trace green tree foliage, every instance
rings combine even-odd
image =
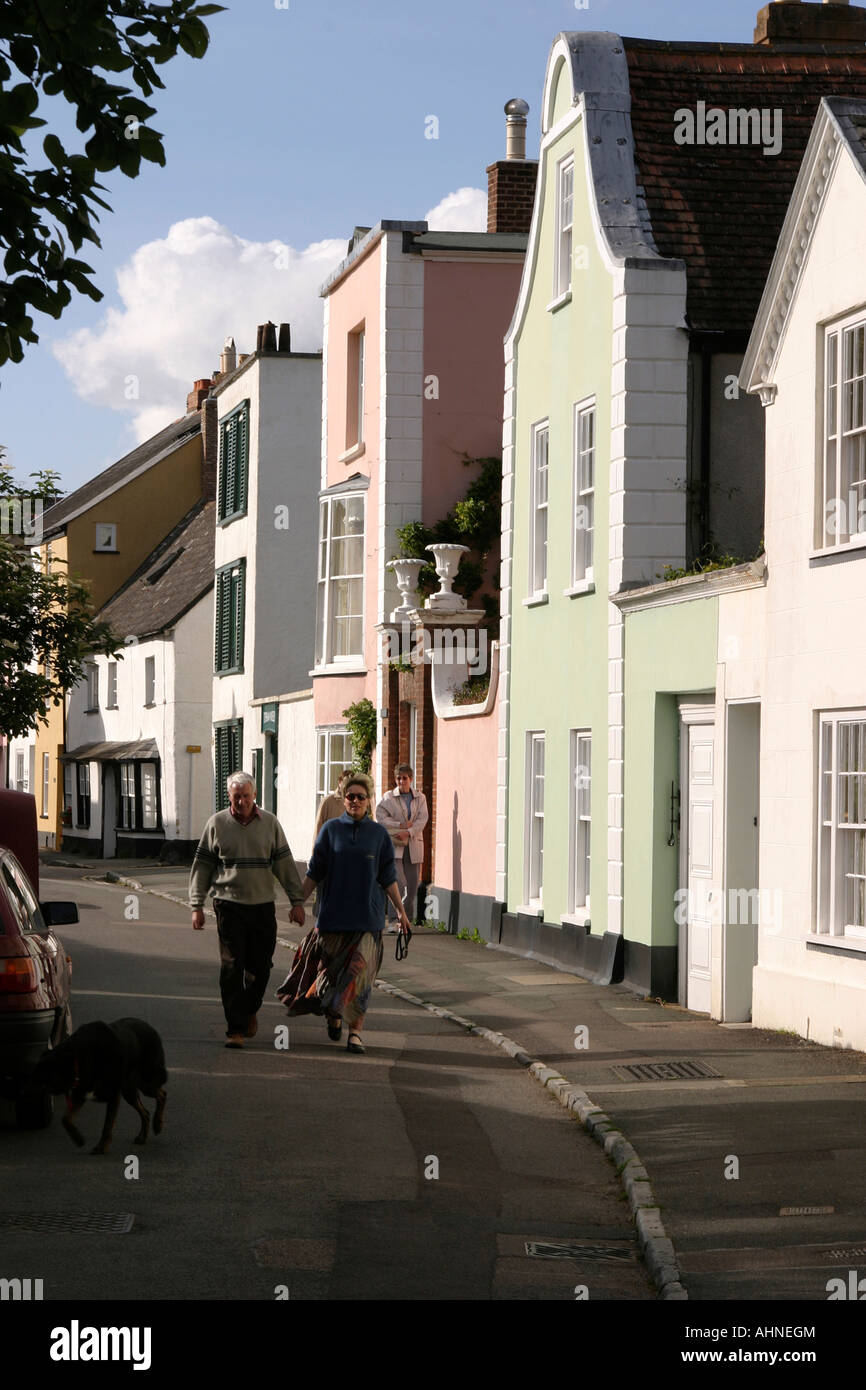
[[[92,267],[68,254],[67,243],[77,252],[86,240],[99,247],[97,207],[109,210],[96,175],[119,169],[130,178],[137,176],[142,159],[165,164],[162,136],[144,123],[157,111],[142,98],[165,86],[157,70],[182,50],[193,58],[203,57],[210,39],[202,19],[225,7],[182,0],[159,4],[143,0],[0,0],[0,248],[5,276],[0,282],[0,363],[22,360],[25,344],[37,342],[31,310],[59,318],[75,290],[97,301],[103,296],[91,279]],[[61,97],[74,109],[78,131],[91,132],[82,153],[69,153],[55,133],[45,133],[41,147],[46,161],[36,167],[24,145],[27,134],[49,124],[38,114],[41,98]],[[134,87],[110,81],[112,74],[127,73]]]
[[[58,475],[48,470],[31,475],[35,483],[28,489],[15,482],[7,465],[0,463],[0,516],[5,534],[0,533],[0,730],[9,737],[22,736],[37,723],[47,722],[46,705],[61,702],[65,690],[80,680],[82,659],[93,650],[113,655],[118,647],[106,624],[93,621],[87,584],[66,575],[56,564],[47,573],[27,543],[27,535],[12,533],[9,520],[24,515],[31,525],[36,501],[48,505],[59,497]]]
[[[372,761],[372,755],[376,742],[376,710],[369,698],[364,697],[343,710],[351,740],[353,753],[353,771],[369,774]]]

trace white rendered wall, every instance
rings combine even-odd
[[[859,551],[810,564],[814,524],[816,460],[822,410],[816,371],[822,337],[816,326],[866,303],[866,185],[844,150],[831,176],[774,375],[778,395],[766,413],[767,441],[766,541],[768,560],[766,670],[762,727],[761,887],[781,892],[783,912],[778,932],[761,932],[754,982],[753,1019],[758,1026],[792,1029],[821,1043],[866,1049],[866,961],[862,952],[833,954],[806,948],[806,937],[815,928],[817,711],[866,708],[866,555]]]

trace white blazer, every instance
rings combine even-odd
[[[405,804],[399,790],[395,789],[386,793],[376,808],[376,820],[388,830],[394,844],[395,854],[402,854],[406,843],[396,838],[398,832],[406,830],[408,822],[405,812]],[[423,830],[428,821],[428,810],[425,794],[413,788],[412,818],[413,822],[409,835],[410,862],[414,864],[422,863],[423,858]]]

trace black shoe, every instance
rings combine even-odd
[[[342,1018],[339,1016],[334,1017],[326,1015],[327,1032],[330,1039],[334,1041],[339,1041],[342,1033]]]

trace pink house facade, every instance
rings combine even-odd
[[[486,933],[495,889],[497,715],[496,652],[486,651],[486,662],[496,667],[487,697],[476,707],[455,708],[450,698],[461,666],[440,667],[416,660],[409,669],[394,669],[384,632],[403,628],[391,618],[402,602],[390,560],[399,554],[398,528],[415,521],[431,527],[462,497],[476,474],[463,461],[501,454],[504,369],[503,340],[517,299],[527,231],[436,232],[422,222],[383,221],[371,229],[357,228],[346,257],[324,285],[324,369],[316,651],[313,684],[320,800],[352,758],[344,710],[366,697],[376,710],[377,737],[371,770],[378,800],[392,785],[394,762],[409,761],[430,808],[423,869],[427,918],[452,921],[452,894],[476,895],[484,901],[478,927]],[[409,624],[416,653],[448,616],[427,614],[416,595],[403,601],[418,605]],[[469,647],[479,645],[476,620],[469,614],[455,620]],[[521,177],[534,183],[535,164],[522,160]]]

